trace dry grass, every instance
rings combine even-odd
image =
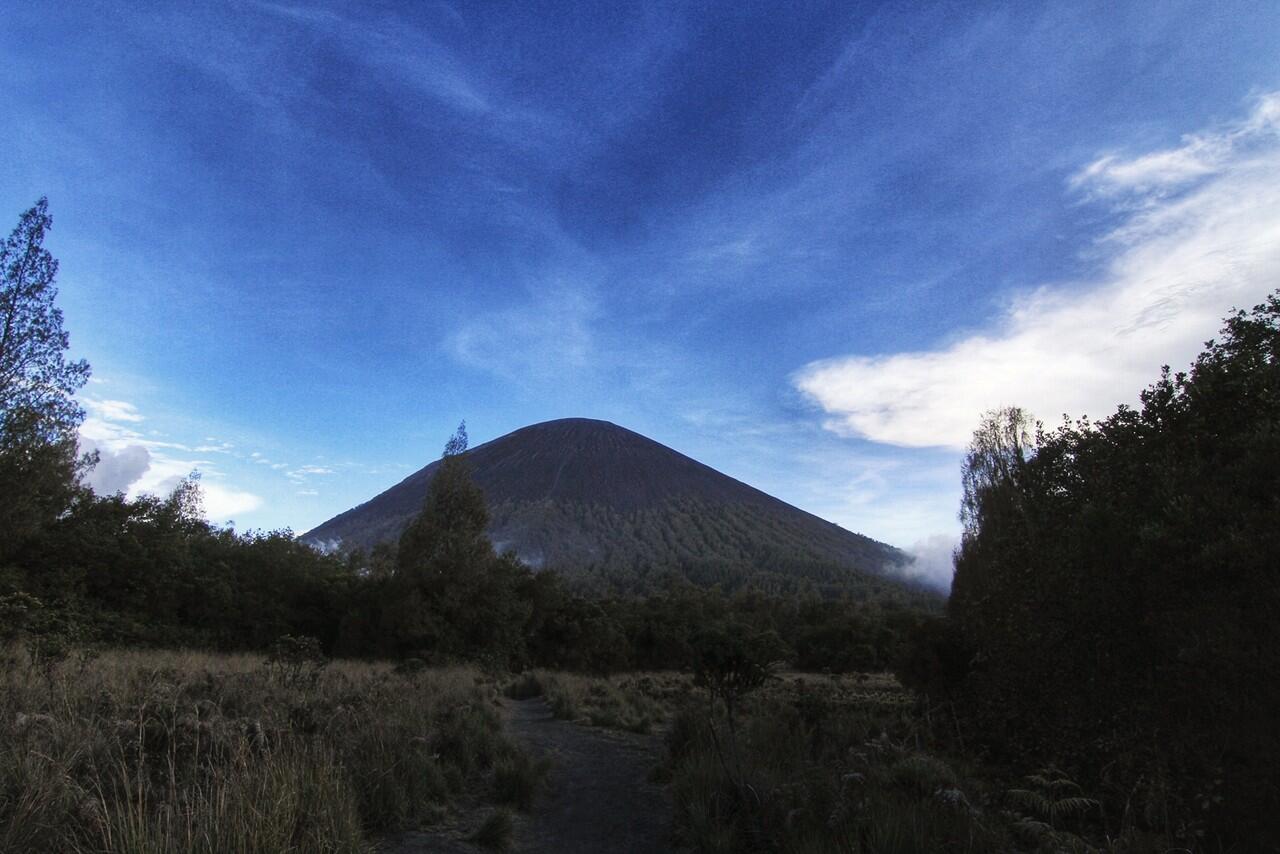
[[[676,808],[676,827],[683,843],[695,852],[779,851],[794,854],[880,854],[1011,850],[1011,837],[980,811],[998,794],[964,767],[925,752],[921,746],[926,723],[917,718],[914,697],[889,674],[822,675],[786,672],[775,675],[747,701],[737,739],[731,741],[721,708],[713,716],[708,699],[685,673],[643,673],[601,679],[539,671],[507,685],[509,697],[543,693],[559,717],[597,725],[640,730],[653,726],[664,729],[670,756],[666,771]]]
[[[398,675],[385,665],[337,661],[310,680],[284,680],[271,673],[258,655],[222,656],[197,653],[117,651],[90,661],[68,661],[44,675],[18,653],[6,653],[0,666],[0,852],[363,852],[377,832],[431,822],[462,794],[492,790],[495,766],[501,766],[516,800],[523,800],[526,786],[519,773],[529,763],[501,729],[494,684],[474,670],[459,668]]]
[[[912,698],[889,676],[875,673],[834,677],[784,673],[748,701],[738,739],[730,739],[724,720],[713,717],[706,705],[687,708],[674,719],[668,737],[677,827],[685,843],[698,852],[741,852],[767,849],[797,854],[923,852],[971,852],[1007,850],[1008,838],[982,820],[978,809],[985,796],[980,783],[949,762],[920,750],[920,722],[914,718]]]
[[[667,721],[671,715],[688,697],[693,689],[691,678],[679,673],[640,673],[602,678],[596,678],[567,673],[539,670],[526,673],[507,685],[505,692],[509,697],[520,699],[539,695],[544,696],[556,717],[588,725],[645,733]]]

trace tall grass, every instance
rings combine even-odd
[[[706,705],[688,707],[674,718],[668,736],[677,830],[689,848],[707,854],[765,851],[793,854],[925,854],[929,852],[977,852],[1013,850],[1013,841],[998,822],[989,822],[978,807],[989,799],[983,783],[921,748],[920,727],[905,693],[884,676],[859,680],[793,677],[775,682],[747,703],[739,739],[727,744],[713,736],[712,724],[724,728]]]
[[[118,650],[94,660],[68,661],[44,673],[14,651],[6,654],[0,667],[0,852],[29,852],[365,852],[380,831],[430,822],[463,793],[489,790],[497,764],[509,769],[527,759],[505,735],[495,709],[496,687],[476,671],[459,668],[398,675],[385,665],[337,661],[312,681],[286,680],[268,670],[260,657]]]
[[[687,697],[693,686],[688,677],[670,673],[641,673],[601,678],[596,678],[562,672],[536,670],[524,674],[506,686],[505,693],[516,700],[543,695],[556,717],[595,726],[644,733],[665,722],[674,706],[673,699]]]

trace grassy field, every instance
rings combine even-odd
[[[366,852],[378,834],[395,828],[427,825],[445,816],[456,803],[485,801],[528,806],[538,768],[503,732],[496,683],[476,670],[463,668],[398,673],[388,665],[346,662],[270,662],[260,656],[224,656],[195,653],[115,651],[96,657],[80,655],[47,667],[15,650],[5,652],[0,667],[0,852],[27,852]]]
[[[713,704],[687,673],[641,673],[598,678],[537,670],[508,683],[506,693],[517,698],[543,694],[558,717],[589,725],[662,733],[668,750],[661,774],[671,787],[680,842],[699,854],[776,851],[785,854],[930,854],[940,852],[1052,852],[1156,851],[1129,840],[1105,840],[1087,836],[1098,806],[1075,783],[1048,769],[1024,776],[986,768],[957,752],[954,721],[945,710],[926,711],[889,673],[836,675],[779,672],[743,701],[731,724],[723,704]]]
[[[79,653],[47,666],[14,648],[0,656],[0,852],[367,852],[381,834],[400,828],[429,826],[463,813],[490,815],[476,841],[498,849],[509,844],[513,828],[507,808],[528,810],[546,769],[505,735],[499,697],[543,696],[557,716],[579,724],[659,734],[667,746],[658,775],[671,787],[679,841],[700,854],[764,851],[792,854],[894,854],[910,852],[1065,851],[1146,851],[1147,847],[1088,835],[1095,802],[1050,768],[1026,777],[992,773],[956,752],[952,720],[942,711],[927,712],[888,674],[777,674],[739,703],[732,717],[685,673],[635,673],[600,679],[543,670],[500,679],[472,668],[429,669],[368,663],[172,652],[112,651],[96,657]]]

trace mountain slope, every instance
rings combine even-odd
[[[730,589],[749,585],[781,593],[807,589],[826,595],[850,594],[860,598],[902,598],[903,584],[885,571],[907,560],[898,550],[815,517],[643,436],[608,422],[585,419],[565,419],[528,426],[466,452],[475,480],[485,493],[493,517],[489,532],[498,549],[514,549],[528,564],[555,569],[577,582],[599,589],[642,590],[656,585],[663,574],[675,572],[701,585],[719,583]],[[421,507],[430,481],[439,466],[438,460],[367,502],[329,520],[303,536],[312,544],[367,548],[396,538]]]

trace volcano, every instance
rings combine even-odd
[[[471,449],[464,454],[476,483],[483,491],[491,513],[490,536],[498,550],[512,550],[533,568],[557,571],[580,586],[606,592],[649,592],[675,575],[701,586],[719,585],[728,591],[749,587],[775,593],[811,592],[826,597],[893,599],[922,595],[893,572],[910,560],[899,550],[814,516],[633,431],[605,421],[575,418],[533,424]],[[395,540],[422,507],[429,484],[441,464],[437,460],[366,502],[331,519],[308,532],[302,540],[321,547],[366,548]]]

